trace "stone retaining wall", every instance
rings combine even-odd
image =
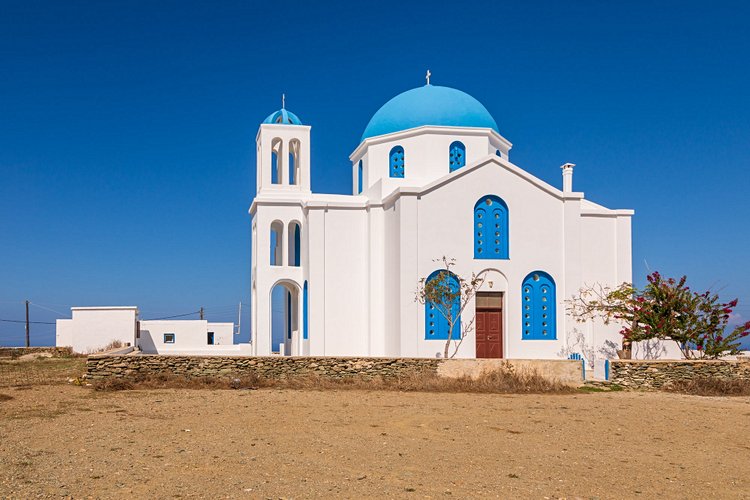
[[[92,379],[166,373],[189,377],[240,376],[246,373],[254,373],[262,377],[275,378],[312,374],[328,377],[339,378],[353,375],[390,377],[403,376],[420,373],[436,373],[439,361],[435,359],[354,358],[313,357],[282,357],[278,356],[266,357],[192,356],[133,355],[125,356],[94,356],[89,357],[87,361],[87,376]]]
[[[671,382],[701,378],[730,378],[750,380],[750,362],[735,360],[611,360],[610,365],[610,382],[631,388],[648,389],[657,389]]]
[[[0,358],[9,358],[14,359],[26,354],[41,353],[49,353],[54,357],[69,357],[74,356],[71,347],[0,347]]]
[[[475,378],[483,372],[494,370],[510,365],[521,371],[535,371],[543,377],[571,385],[580,385],[582,381],[581,361],[561,360],[449,360],[426,358],[317,357],[292,357],[188,356],[146,355],[133,353],[126,355],[100,354],[89,356],[87,360],[87,377],[93,379],[112,377],[124,377],[165,373],[191,377],[209,377],[240,376],[251,373],[268,378],[279,378],[312,374],[324,377],[338,378],[357,375],[367,377],[401,377],[422,374],[435,374],[441,377],[457,378],[464,376]]]

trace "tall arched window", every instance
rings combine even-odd
[[[449,152],[449,161],[450,173],[466,165],[466,149],[463,143],[459,141],[455,141],[450,145]]]
[[[508,208],[502,199],[494,195],[483,196],[474,206],[474,259],[509,259],[509,238],[508,231],[509,227]]]
[[[361,193],[362,191],[362,160],[359,160],[359,165],[357,168],[357,194]]]
[[[460,338],[461,326],[459,313],[460,309],[460,287],[458,278],[452,273],[446,270],[436,270],[427,278],[426,283],[434,282],[432,280],[440,280],[436,282],[438,289],[441,288],[456,295],[450,306],[450,312],[447,304],[433,303],[428,300],[425,304],[425,340],[447,340],[449,332],[449,324],[446,315],[457,319],[450,339],[457,340]]]
[[[270,233],[270,266],[282,266],[282,249],[283,227],[283,223],[279,221],[275,221],[271,224]]]
[[[534,271],[525,278],[522,285],[523,322],[522,339],[527,340],[556,340],[556,289],[554,281],[550,275],[541,271]]]
[[[404,152],[404,148],[401,146],[396,146],[391,149],[389,157],[390,163],[390,177],[395,178],[404,178],[405,171]]]
[[[300,224],[295,221],[289,223],[288,236],[288,265],[298,267],[300,266],[301,246],[301,231]]]
[[[309,337],[308,330],[308,282],[305,280],[303,288],[303,339],[307,341]]]

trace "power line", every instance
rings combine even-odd
[[[4,322],[17,323],[26,323],[26,321],[24,320],[16,320],[4,319],[0,319],[0,321]],[[33,321],[29,321],[30,324],[43,324],[54,325],[57,323],[53,322],[49,322]]]
[[[145,321],[152,321],[159,320],[170,319],[188,316],[191,315],[199,314],[200,312],[201,311],[196,311],[194,312],[177,315],[157,318],[145,319],[143,320]]]

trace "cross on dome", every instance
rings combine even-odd
[[[428,69],[426,73],[426,84],[429,85],[430,85],[430,78],[432,75],[429,69]]]

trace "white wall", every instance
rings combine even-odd
[[[72,315],[71,320],[57,320],[56,346],[70,346],[76,353],[91,353],[102,349],[112,342],[118,341],[124,344],[134,345],[136,333],[137,307],[71,307]]]
[[[433,260],[445,255],[457,259],[456,273],[464,277],[489,269],[494,288],[484,290],[504,293],[503,354],[511,358],[561,358],[578,324],[565,316],[565,301],[586,283],[597,282],[611,287],[631,278],[630,211],[613,211],[583,200],[583,193],[559,191],[507,161],[510,143],[495,133],[480,129],[424,128],[365,141],[352,155],[355,191],[357,162],[363,158],[365,193],[356,196],[322,195],[289,192],[259,193],[250,210],[256,230],[253,245],[253,346],[255,354],[271,354],[270,291],[274,284],[284,282],[300,291],[306,279],[309,287],[309,341],[303,341],[298,330],[289,352],[310,355],[370,355],[434,357],[443,350],[444,341],[424,339],[424,307],[414,301],[418,281],[440,267]],[[538,270],[550,274],[556,283],[557,338],[549,340],[521,340],[521,283],[528,274]],[[510,258],[506,260],[473,259],[473,211],[475,203],[487,194],[501,197],[509,208]],[[291,219],[302,223],[302,258],[300,267],[287,266],[288,236],[284,235],[282,266],[270,266],[270,225],[275,219],[284,222],[285,231]],[[617,325],[583,324],[588,344],[602,345],[606,340],[620,342]],[[390,148],[397,143],[405,148],[406,176],[403,180],[388,177]],[[467,165],[454,173],[448,173],[448,147],[457,138],[467,146]],[[476,349],[473,331],[461,346],[458,357],[474,357]],[[470,321],[475,306],[471,302],[462,321]],[[495,156],[495,149],[502,150],[502,158]],[[297,305],[301,318],[301,298]]]
[[[239,349],[238,345],[233,345],[233,323],[210,323],[205,320],[152,320],[140,322],[140,337],[138,341],[138,345],[143,353],[150,354],[202,354],[219,353],[225,351],[233,351]],[[164,335],[168,333],[175,333],[175,343],[164,343]],[[208,331],[214,331],[214,345],[208,345]]]

